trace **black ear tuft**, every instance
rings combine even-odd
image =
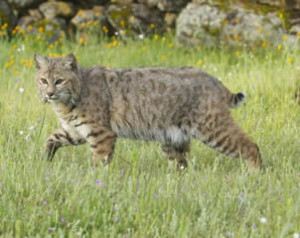
[[[47,65],[48,64],[48,60],[47,58],[36,53],[34,54],[34,58],[36,65],[36,69],[38,69],[38,70],[43,67]]]
[[[75,56],[71,53],[69,54],[63,59],[63,63],[65,67],[69,69],[74,71],[77,70],[77,61]]]

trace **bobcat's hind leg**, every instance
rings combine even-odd
[[[189,142],[181,145],[173,145],[169,143],[166,143],[162,144],[162,150],[165,155],[168,159],[172,161],[176,160],[177,164],[177,168],[180,170],[187,168],[188,164],[186,157],[188,152],[190,151],[190,147]]]
[[[250,162],[250,166],[260,168],[262,163],[258,147],[255,143],[250,140],[237,124],[236,124],[228,111],[218,114],[213,115],[209,113],[206,117],[205,123],[198,126],[197,130],[199,134],[195,136],[207,145],[216,150],[226,155],[237,158],[240,156]]]

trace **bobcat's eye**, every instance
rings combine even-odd
[[[63,81],[64,83],[64,79],[58,79],[55,81],[55,85],[58,85],[62,83]]]
[[[48,80],[45,78],[41,78],[40,81],[42,84],[46,84],[47,85],[48,84]]]

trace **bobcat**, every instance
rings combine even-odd
[[[149,141],[153,140],[161,142],[162,148],[168,158],[177,161],[178,169],[184,169],[187,165],[186,156],[190,149],[190,140],[194,138],[227,155],[234,157],[241,156],[250,161],[250,166],[261,167],[261,161],[258,146],[249,139],[236,124],[231,116],[229,108],[241,105],[246,97],[243,93],[233,94],[219,81],[208,74],[198,69],[190,67],[172,68],[153,67],[121,69],[114,69],[98,66],[87,68],[81,67],[72,53],[63,58],[44,57],[35,53],[35,59],[37,71],[35,77],[38,90],[43,101],[51,104],[59,120],[61,128],[51,134],[47,141],[46,152],[50,161],[59,147],[89,143],[92,153],[93,166],[97,166],[100,161],[105,165],[111,161],[117,137],[122,137]]]

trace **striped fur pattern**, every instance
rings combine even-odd
[[[119,137],[161,142],[163,151],[170,160],[176,160],[180,170],[188,166],[187,156],[191,139],[197,139],[214,149],[226,155],[237,157],[241,156],[249,161],[252,166],[261,167],[261,159],[257,145],[246,136],[231,117],[229,108],[241,105],[246,97],[243,93],[233,94],[218,80],[198,69],[189,67],[177,68],[162,68],[156,67],[121,69],[112,69],[98,66],[87,68],[82,67],[78,64],[74,55],[70,54],[64,58],[57,58],[45,57],[35,54],[35,60],[37,68],[36,79],[36,84],[42,100],[51,104],[60,122],[61,129],[51,134],[47,142],[47,149],[48,159],[51,160],[59,147],[89,143],[93,156],[93,165],[97,166],[99,162],[107,164],[111,161],[114,149],[115,141]]]

